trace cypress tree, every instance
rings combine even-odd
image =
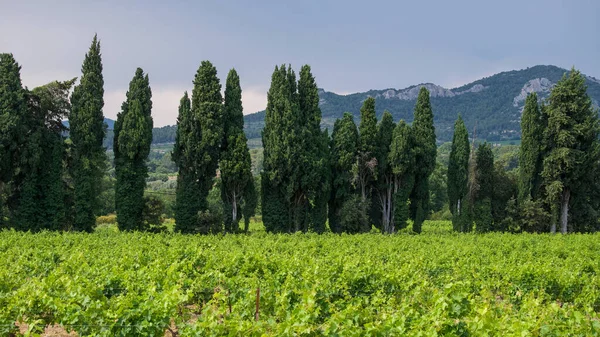
[[[0,54],[0,226],[8,216],[9,209],[7,205],[10,194],[7,184],[13,179],[13,175],[19,161],[19,151],[23,142],[21,138],[24,133],[18,130],[23,127],[21,121],[26,114],[26,91],[23,89],[20,76],[20,67],[14,58],[12,54]]]
[[[588,179],[590,172],[597,171],[597,166],[600,155],[598,136],[600,130],[597,113],[588,95],[585,80],[581,73],[573,68],[568,75],[564,75],[552,90],[548,99],[547,114],[547,127],[544,134],[545,157],[543,161],[542,175],[544,180],[546,199],[550,206],[553,217],[551,232],[556,232],[556,222],[560,220],[560,229],[563,234],[574,229],[569,226],[570,206],[576,204],[581,209],[591,202],[581,192],[591,183],[596,186],[598,182],[592,182]],[[577,200],[571,199],[577,196]]]
[[[461,116],[459,115],[454,127],[454,132],[451,151],[449,159],[448,170],[448,181],[447,186],[450,210],[453,215],[453,227],[455,231],[465,231],[464,225],[466,215],[464,211],[466,208],[464,204],[468,191],[468,177],[470,150],[470,146],[468,138],[468,133]]]
[[[191,110],[191,102],[186,91],[180,101],[178,112],[176,138],[173,151],[171,156],[178,169],[176,192],[176,202],[174,208],[176,226],[176,230],[185,233],[191,233],[195,231],[198,223],[197,215],[200,208],[200,190],[193,165],[194,129],[194,122]]]
[[[174,159],[178,164],[179,172],[176,202],[176,223],[175,230],[186,233],[200,232],[205,233],[221,231],[220,222],[208,209],[207,196],[213,185],[218,163],[223,137],[223,126],[221,86],[216,69],[209,61],[202,61],[194,79],[194,88],[192,93],[191,108],[187,106],[187,94],[181,101],[178,123],[183,123],[183,130],[178,131],[179,140],[175,143]],[[198,218],[200,213],[204,214],[203,219]]]
[[[376,154],[378,149],[377,134],[377,123],[375,107],[375,99],[369,96],[363,103],[361,110],[361,120],[359,126],[359,149],[353,170],[360,194],[360,208],[363,213],[361,218],[366,220],[360,226],[360,231],[366,232],[370,230],[373,222],[370,217],[372,212],[371,203],[372,193],[377,177],[377,161]]]
[[[144,192],[148,170],[146,160],[149,154],[152,137],[153,120],[151,115],[152,103],[151,99],[152,95],[148,77],[141,68],[137,68],[136,72],[130,83],[126,101],[122,105],[122,111],[118,114],[114,129],[114,143],[113,147],[116,176],[115,204],[119,229],[124,230],[146,230],[143,216],[144,204]]]
[[[429,202],[429,177],[435,168],[436,154],[436,140],[435,129],[433,121],[433,113],[430,102],[429,91],[423,86],[419,93],[414,112],[414,120],[412,126],[412,130],[415,141],[415,159],[418,164],[416,167],[414,185],[410,199],[411,201],[410,206],[411,216],[413,220],[413,231],[417,233],[421,232],[422,224],[428,214]]]
[[[383,115],[381,120],[378,125],[377,132],[377,148],[375,153],[375,157],[377,161],[377,165],[376,170],[377,180],[374,184],[375,190],[372,197],[372,213],[371,221],[377,225],[384,233],[392,233],[393,199],[394,189],[393,180],[393,173],[388,158],[393,137],[393,133],[396,125],[393,121],[391,113],[386,110]]]
[[[250,184],[253,188],[253,179],[251,169],[251,159],[247,144],[247,140],[243,130],[243,126],[244,122],[243,117],[242,94],[239,77],[235,69],[231,69],[227,77],[226,83],[223,113],[223,119],[224,137],[220,163],[221,181],[221,194],[225,210],[225,230],[229,232],[236,232],[240,229],[238,223],[243,213],[241,208],[242,202],[247,206],[250,204],[244,202],[245,197],[253,198],[252,191],[249,191]],[[245,209],[245,213],[252,213],[251,209]]]
[[[351,113],[346,112],[341,119],[335,121],[330,144],[330,151],[331,155],[330,160],[332,181],[331,184],[331,196],[329,202],[329,211],[328,213],[330,230],[335,233],[339,233],[345,230],[340,221],[341,216],[340,211],[345,202],[349,200],[356,192],[353,183],[353,179],[352,168],[356,161],[359,145],[359,135]]]
[[[75,217],[73,226],[75,230],[92,232],[95,223],[95,211],[98,204],[98,200],[105,161],[105,149],[102,145],[106,131],[106,127],[102,110],[104,105],[103,94],[104,94],[101,56],[100,51],[100,44],[95,35],[91,46],[83,62],[80,84],[75,87],[71,97],[72,111],[69,119],[70,125],[70,137],[72,141],[73,154],[74,206]]]
[[[472,219],[474,220],[477,232],[487,232],[493,229],[492,207],[494,184],[494,160],[491,146],[486,142],[478,147],[476,153],[476,170],[477,190],[473,204],[473,212]]]
[[[541,170],[542,158],[541,154],[544,128],[541,113],[538,104],[537,93],[532,93],[527,96],[521,120],[521,130],[522,134],[519,152],[519,201],[523,202],[531,197],[532,200],[536,199],[539,186],[541,182]]]
[[[319,233],[324,231],[327,218],[327,197],[330,193],[329,153],[329,137],[326,131],[322,132],[320,128],[321,118],[321,112],[319,105],[318,87],[309,65],[304,65],[301,69],[298,84],[298,103],[300,120],[299,121],[302,136],[300,140],[302,145],[300,149],[302,163],[298,165],[301,170],[300,185],[306,196],[306,207],[310,209],[309,228],[305,228]]]
[[[401,120],[394,129],[388,157],[388,166],[390,167],[392,174],[391,182],[393,187],[392,208],[392,217],[388,232],[392,233],[407,226],[407,221],[410,215],[409,210],[409,197],[414,185],[415,164],[415,149],[414,138],[411,127]]]
[[[264,149],[264,166],[261,178],[261,195],[263,223],[268,232],[280,232],[287,231],[289,222],[289,204],[286,192],[286,178],[288,177],[286,147],[288,145],[285,124],[290,122],[285,120],[285,109],[292,109],[293,104],[290,100],[289,90],[286,90],[287,83],[287,69],[283,64],[280,68],[276,66],[272,76],[270,88],[267,94],[267,105],[265,115],[265,125],[262,132],[262,141]]]

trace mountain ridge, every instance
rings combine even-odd
[[[367,91],[342,95],[319,88],[320,104],[323,116],[322,126],[331,130],[335,119],[340,118],[346,111],[352,113],[358,123],[362,101],[368,97],[376,98],[377,114],[380,118],[384,110],[390,111],[396,121],[403,119],[410,123],[415,102],[420,88],[424,86],[430,91],[438,141],[451,141],[453,125],[458,113],[462,115],[468,128],[472,133],[476,129],[477,137],[491,141],[500,140],[511,140],[520,138],[520,116],[527,93],[537,92],[541,100],[546,99],[553,85],[569,70],[551,65],[538,65],[528,68],[497,73],[451,89],[432,83],[421,83],[401,89],[390,88],[384,89],[372,89]],[[264,122],[264,111],[245,115],[247,138],[258,138]],[[593,76],[586,76],[588,93],[597,107],[600,100],[600,81]]]

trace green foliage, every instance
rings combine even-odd
[[[74,194],[74,208],[75,216],[73,226],[74,230],[91,232],[95,223],[95,214],[97,210],[100,182],[102,178],[105,156],[105,150],[102,145],[106,128],[102,111],[104,104],[104,82],[102,72],[102,63],[100,51],[100,43],[95,35],[91,47],[85,57],[82,68],[82,74],[79,85],[75,86],[71,98],[72,110],[69,117],[70,125],[70,137],[73,145],[73,172]]]
[[[542,175],[544,180],[546,200],[554,217],[553,223],[557,222],[560,214],[561,232],[564,233],[575,228],[568,225],[569,207],[575,200],[571,201],[571,194],[577,194],[579,188],[587,188],[586,184],[592,183],[585,177],[589,177],[589,171],[597,170],[597,164],[600,159],[600,146],[598,139],[600,128],[597,111],[593,109],[590,97],[588,96],[584,78],[579,71],[572,69],[568,76],[564,75],[553,89],[548,100],[548,106],[543,110],[546,114],[547,124],[544,134],[544,154]],[[577,200],[586,203],[585,198]]]
[[[402,120],[394,127],[393,136],[388,157],[389,166],[392,172],[392,180],[394,188],[392,229],[391,232],[405,228],[410,217],[410,203],[409,196],[414,186],[415,172],[415,140],[411,128]]]
[[[221,176],[221,194],[225,210],[224,218],[225,222],[225,231],[232,232],[237,232],[239,228],[238,223],[243,214],[241,206],[243,203],[247,207],[253,204],[251,199],[249,203],[245,203],[246,193],[250,189],[249,194],[255,193],[247,186],[253,183],[251,167],[251,159],[247,144],[247,140],[243,130],[243,118],[242,95],[239,77],[235,69],[231,69],[226,80],[225,97],[223,111],[223,118],[224,138],[222,148],[221,159],[219,165]],[[253,210],[247,209],[246,212],[253,213]]]
[[[290,66],[283,65],[274,69],[270,90],[267,95],[267,106],[264,129],[262,136],[264,148],[264,169],[261,179],[262,209],[265,226],[268,231],[284,232],[305,231],[309,230],[322,231],[325,226],[325,218],[324,214],[326,198],[320,196],[329,192],[328,155],[326,136],[319,129],[321,114],[318,104],[318,90],[309,66],[302,66],[298,83],[296,83],[296,75]]]
[[[527,96],[521,120],[521,128],[522,136],[519,154],[519,200],[524,201],[530,198],[537,199],[541,182],[542,146],[543,134],[545,127],[541,112],[538,105],[537,93],[533,93]]]
[[[166,231],[166,227],[163,225],[164,221],[164,216],[165,206],[161,199],[151,196],[149,197],[147,196],[143,198],[144,206],[142,214],[143,224],[143,229],[147,231],[155,232],[161,232]]]
[[[359,140],[358,131],[351,114],[347,113],[335,123],[330,144],[331,160],[332,187],[328,213],[330,230],[335,233],[343,232],[340,223],[340,210],[344,203],[352,197],[356,192],[352,184],[353,178],[351,171],[358,152]]]
[[[476,169],[475,178],[477,182],[477,189],[474,197],[470,201],[473,206],[473,211],[471,218],[475,224],[477,232],[487,232],[493,230],[492,203],[494,187],[494,159],[490,144],[486,142],[478,147],[476,151]]]
[[[429,91],[423,87],[421,87],[414,111],[414,120],[412,126],[412,132],[414,139],[415,162],[419,164],[415,166],[414,186],[410,196],[411,216],[413,220],[413,231],[417,233],[421,233],[421,226],[429,212],[429,177],[435,168],[436,156],[436,137]]]
[[[458,336],[519,336],[523,335],[594,336],[599,329],[598,266],[593,259],[597,252],[598,235],[572,235],[560,237],[548,235],[514,234],[452,235],[450,222],[425,222],[421,236],[404,235],[383,236],[375,234],[347,235],[274,235],[261,233],[239,236],[197,236],[168,234],[98,232],[93,234],[43,232],[35,234],[0,231],[0,281],[0,335],[7,336],[19,333],[14,321],[36,332],[55,324],[83,336],[164,336],[169,327],[183,336],[277,336],[298,335],[321,336]],[[259,288],[259,319],[255,320],[257,289]]]
[[[370,227],[370,218],[365,210],[370,209],[370,200],[363,201],[361,197],[357,194],[353,195],[343,203],[339,210],[339,222],[340,232],[356,234],[357,233],[365,232],[365,228]]]
[[[136,72],[130,83],[126,101],[122,105],[122,110],[118,115],[114,128],[115,135],[113,149],[116,175],[115,196],[115,204],[119,229],[123,231],[128,230],[145,230],[150,229],[144,220],[144,210],[145,206],[144,193],[148,168],[146,162],[151,149],[153,120],[151,115],[152,103],[151,99],[152,95],[148,77],[141,68],[137,68]]]
[[[468,191],[470,147],[467,130],[460,114],[455,123],[450,155],[449,158],[447,178],[447,192],[450,210],[454,216],[453,219],[454,230],[461,231],[462,217],[466,210],[465,204]]]

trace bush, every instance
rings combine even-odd
[[[343,232],[351,233],[368,232],[371,228],[370,221],[367,210],[370,210],[370,203],[367,199],[364,203],[359,196],[355,195],[343,203],[343,204],[340,210],[340,225]]]
[[[117,214],[110,214],[106,215],[97,217],[96,221],[96,225],[107,224],[113,224],[117,222],[116,215]]]
[[[148,231],[153,232],[161,232],[166,231],[166,226],[163,225],[164,221],[164,216],[165,206],[162,200],[156,197],[152,196],[145,196],[144,199],[144,205],[143,216],[144,226]]]

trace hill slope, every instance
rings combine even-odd
[[[420,87],[425,86],[430,90],[438,141],[451,141],[453,124],[458,114],[461,113],[471,134],[476,124],[477,137],[489,140],[501,140],[518,139],[520,135],[520,115],[528,92],[537,92],[541,99],[546,99],[553,85],[568,71],[559,67],[538,65],[527,69],[504,72],[452,89],[447,89],[431,83],[420,84],[399,90],[395,89],[371,90],[367,92],[344,95],[340,95],[322,90],[319,93],[321,99],[320,104],[323,116],[322,126],[331,130],[335,119],[339,118],[347,111],[352,113],[358,123],[362,102],[369,96],[375,97],[378,117],[382,115],[384,110],[390,111],[396,121],[402,119],[412,123],[413,110]],[[260,138],[260,131],[264,125],[264,111],[245,116],[247,138]],[[587,78],[588,92],[597,106],[600,101],[600,81],[592,77]]]

